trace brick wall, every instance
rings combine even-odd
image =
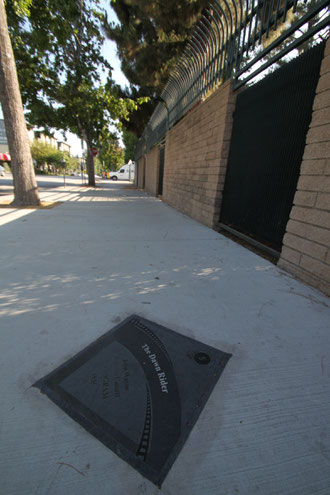
[[[159,167],[159,159],[160,155],[159,148],[156,146],[149,151],[145,156],[145,190],[155,196],[158,194],[158,189]]]
[[[143,156],[137,161],[136,166],[136,176],[135,180],[137,187],[143,189],[145,185],[145,156]]]
[[[296,275],[301,279],[330,295],[330,40],[328,40],[325,50],[324,57],[321,67],[321,73],[314,101],[312,118],[306,141],[306,145],[301,168],[301,174],[299,179],[292,209],[283,242],[283,247],[278,266]]]
[[[232,89],[232,82],[228,81],[210,97],[190,112],[168,132],[166,138],[163,192],[163,200],[177,209],[185,213],[211,228],[215,227],[219,221],[220,208],[226,170],[232,126],[235,99]]]

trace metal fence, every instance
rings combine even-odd
[[[161,95],[160,100],[147,125],[138,143],[135,154],[137,160],[164,137],[167,131],[195,105],[227,80],[233,77],[235,89],[242,86],[294,50],[300,48],[303,44],[328,27],[330,23],[329,0],[219,0],[212,0],[208,8],[203,10],[201,18],[195,26],[193,34]]]

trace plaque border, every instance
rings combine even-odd
[[[187,440],[203,409],[232,354],[222,351],[190,337],[181,334],[164,326],[140,316],[132,314],[92,342],[79,352],[32,385],[37,388],[57,405],[69,416],[88,432],[144,476],[160,488],[164,480]],[[182,428],[179,439],[175,445],[163,466],[159,471],[153,469],[138,457],[121,442],[134,443],[126,437],[83,403],[60,387],[59,383],[76,370],[91,357],[93,357],[107,344],[115,340],[115,333],[124,325],[134,319],[140,320],[145,325],[156,325],[159,330],[174,334],[180,338],[196,343],[196,349],[202,344],[205,350],[208,348],[222,354],[221,360],[217,362],[217,372],[207,381],[204,391],[188,419]]]

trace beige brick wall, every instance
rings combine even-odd
[[[330,296],[330,40],[328,40],[321,67],[321,73],[314,100],[311,124],[307,135],[305,148],[297,190],[283,242],[283,248],[278,265],[326,293]]]
[[[143,156],[137,161],[136,168],[136,177],[135,182],[138,188],[139,188],[143,189],[145,185],[145,156]]]
[[[227,164],[235,103],[235,98],[232,88],[232,82],[228,81],[210,97],[192,110],[168,132],[166,138],[163,192],[163,200],[172,206],[211,228],[215,227],[219,221],[220,208]]]
[[[155,196],[158,194],[158,189],[159,167],[159,163],[160,153],[159,148],[160,147],[156,146],[149,151],[145,156],[145,190]]]

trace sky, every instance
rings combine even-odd
[[[102,54],[109,62],[113,68],[112,76],[116,83],[122,86],[129,86],[129,82],[121,71],[119,58],[117,56],[117,50],[116,43],[107,39],[106,39],[103,46]],[[109,6],[110,0],[102,0],[101,5],[108,13],[108,17],[109,21],[113,21],[119,23],[118,19],[113,9]]]

